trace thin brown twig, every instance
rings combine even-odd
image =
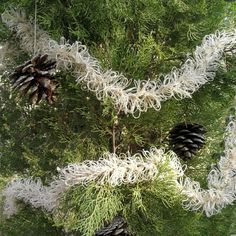
[[[115,153],[116,153],[117,148],[116,139],[116,135],[118,128],[118,123],[120,122],[118,122],[120,111],[117,111],[115,116],[114,117],[113,123],[112,126],[112,152]]]
[[[116,153],[116,130],[117,126],[114,121],[112,128],[112,152],[115,153]]]

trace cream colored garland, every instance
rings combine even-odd
[[[149,151],[143,151],[142,156],[138,153],[132,157],[128,154],[120,157],[110,153],[98,161],[88,161],[78,164],[72,164],[59,171],[59,177],[55,177],[49,186],[43,186],[40,179],[34,180],[30,178],[13,180],[6,188],[3,193],[6,198],[5,211],[9,216],[16,212],[15,200],[19,199],[31,204],[35,207],[43,207],[50,212],[57,207],[61,194],[76,184],[88,184],[94,181],[98,184],[109,184],[113,186],[118,186],[124,184],[133,184],[144,181],[153,181],[157,176],[161,163],[168,163],[170,171],[164,174],[173,176],[176,186],[186,198],[183,204],[186,209],[195,210],[202,210],[209,216],[218,213],[221,209],[235,200],[236,192],[236,181],[235,177],[236,165],[236,127],[235,122],[231,122],[228,127],[228,137],[226,141],[225,155],[221,159],[216,168],[211,171],[208,176],[208,190],[201,189],[200,184],[184,176],[184,170],[174,153],[164,153],[162,149],[153,149]],[[236,43],[236,31],[220,32],[205,37],[201,45],[194,51],[193,58],[189,57],[179,70],[175,68],[160,81],[133,81],[135,86],[131,87],[131,80],[116,72],[110,71],[103,72],[97,60],[91,57],[86,48],[78,42],[71,45],[65,42],[59,44],[51,39],[46,33],[39,30],[36,51],[47,53],[58,61],[58,68],[73,70],[78,82],[84,84],[88,90],[95,92],[98,99],[103,100],[108,97],[112,99],[116,107],[127,114],[138,115],[151,107],[159,111],[162,102],[172,97],[179,98],[191,97],[192,93],[198,90],[200,86],[213,79],[224,52],[233,48]],[[2,16],[4,22],[14,31],[21,40],[22,49],[32,54],[34,40],[32,26],[26,19],[23,13],[12,10],[5,12]]]
[[[5,201],[4,210],[6,215],[9,216],[17,212],[16,200],[22,200],[36,208],[41,207],[48,211],[54,210],[58,205],[61,195],[71,187],[79,184],[86,185],[93,182],[99,185],[109,184],[114,187],[126,184],[134,184],[142,182],[151,181],[155,179],[160,180],[172,178],[177,183],[178,178],[184,175],[181,165],[176,155],[172,152],[165,153],[164,150],[154,148],[149,151],[143,151],[142,154],[136,154],[132,157],[129,153],[118,156],[113,153],[104,154],[102,158],[97,161],[87,161],[76,164],[70,164],[66,167],[62,169],[58,168],[59,176],[54,178],[48,187],[43,185],[40,179],[26,178],[15,179],[10,182],[4,191]],[[165,167],[166,171],[158,172]]]
[[[29,203],[36,208],[41,207],[48,211],[52,211],[57,208],[61,195],[67,191],[71,187],[80,184],[86,185],[93,182],[99,185],[109,184],[114,187],[126,184],[133,184],[155,180],[160,181],[166,178],[171,177],[179,190],[185,197],[183,204],[184,208],[195,211],[200,210],[204,211],[208,217],[218,213],[226,206],[233,203],[236,199],[236,121],[231,121],[226,129],[228,134],[225,144],[225,155],[221,157],[217,167],[211,170],[208,176],[208,189],[202,189],[199,182],[193,181],[184,175],[184,171],[186,167],[181,165],[175,153],[171,152],[165,153],[164,150],[154,148],[149,151],[145,151],[141,154],[135,154],[133,157],[128,154],[123,154],[119,156],[113,153],[107,153],[99,161],[87,161],[76,164],[71,164],[62,169],[58,169],[59,176],[55,177],[49,186],[44,186],[39,178],[35,180],[31,178],[15,179],[9,183],[3,193],[6,199],[4,209],[6,214],[10,216],[17,211],[16,199]],[[158,172],[164,166],[168,167],[166,172]]]
[[[90,91],[94,92],[99,100],[103,100],[107,98],[111,98],[116,108],[127,114],[131,114],[136,117],[149,108],[153,108],[160,111],[161,106],[161,102],[169,99],[173,97],[177,99],[181,99],[189,97],[203,85],[214,78],[225,50],[228,51],[236,45],[236,29],[228,32],[222,31],[205,37],[201,45],[197,47],[192,57],[189,57],[180,69],[175,68],[168,74],[158,81],[148,80],[130,80],[120,73],[110,70],[104,72],[101,68],[98,61],[90,55],[86,47],[79,42],[71,44],[67,43],[63,40],[59,44],[48,36],[44,31],[37,29],[38,33],[37,44],[35,48],[34,41],[34,28],[22,12],[11,10],[2,14],[2,19],[11,30],[15,31],[18,37],[21,41],[22,48],[26,51],[32,54],[32,51],[47,53],[53,58],[57,60],[57,67],[62,70],[69,69],[73,71],[77,82],[83,84]]]
[[[184,203],[184,208],[192,210],[197,210],[201,209],[209,216],[216,214],[221,211],[221,209],[234,202],[236,199],[236,121],[233,121],[228,124],[227,131],[228,136],[226,138],[225,143],[225,147],[224,156],[222,156],[216,167],[212,169],[208,175],[208,189],[206,190],[202,189],[199,183],[188,178],[184,178],[180,183],[182,186],[183,192],[187,197]]]

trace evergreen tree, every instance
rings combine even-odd
[[[224,150],[223,138],[229,115],[234,115],[235,77],[235,59],[226,54],[213,82],[206,84],[193,94],[191,99],[176,100],[172,99],[162,103],[161,110],[157,112],[153,109],[143,112],[137,120],[130,114],[124,114],[116,109],[111,98],[98,101],[95,94],[86,90],[81,84],[76,84],[73,69],[57,72],[55,78],[60,84],[56,101],[52,106],[43,101],[35,107],[30,106],[27,96],[22,96],[12,89],[9,76],[17,66],[32,58],[33,54],[23,51],[19,40],[2,22],[0,26],[0,41],[8,46],[5,57],[2,61],[2,76],[0,82],[0,187],[2,191],[13,176],[41,178],[45,185],[49,185],[52,179],[57,173],[57,167],[63,168],[70,163],[80,163],[86,160],[96,160],[106,152],[127,153],[134,155],[155,146],[169,149],[168,138],[169,131],[178,123],[186,122],[202,124],[206,129],[206,144],[196,156],[187,162],[186,175],[200,182],[202,186],[207,188],[206,177],[212,165],[217,163]],[[112,69],[123,73],[125,77],[137,80],[160,80],[162,74],[166,74],[174,67],[179,67],[201,42],[203,37],[218,30],[234,28],[236,3],[230,3],[223,0],[172,0],[168,1],[160,0],[109,1],[61,0],[49,1],[10,0],[0,2],[0,12],[13,7],[24,10],[30,22],[34,25],[36,20],[40,28],[49,34],[53,40],[59,41],[62,36],[71,44],[78,40],[89,49],[90,54],[99,60],[104,70]],[[88,185],[75,185],[64,194],[56,211],[52,214],[40,209],[36,209],[22,201],[18,202],[20,212],[8,219],[4,215],[0,215],[0,235],[9,236],[22,235],[92,235],[119,214],[127,223],[129,231],[136,235],[144,236],[157,235],[187,235],[227,235],[236,234],[234,206],[227,207],[220,213],[209,218],[200,212],[187,211],[181,206],[182,196],[176,190],[172,179],[166,175],[166,179],[115,187],[107,184],[102,186],[92,183]],[[161,167],[162,173],[170,173],[165,162]],[[1,205],[6,200],[2,196]],[[38,38],[41,31],[37,30]],[[37,38],[36,43],[40,44]]]

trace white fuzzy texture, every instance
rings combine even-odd
[[[4,60],[6,55],[6,52],[8,48],[8,44],[6,43],[1,45],[0,46],[0,70],[2,70],[4,65],[2,64],[4,64]]]
[[[15,179],[11,181],[3,192],[3,196],[5,197],[4,211],[5,215],[9,217],[17,212],[17,207],[16,200],[21,200],[32,205],[32,206],[36,208],[43,207],[45,210],[50,211],[56,207],[58,198],[61,193],[67,190],[68,186],[66,186],[64,182],[60,180],[56,180],[52,182],[49,186],[43,186],[40,178],[36,179],[28,178],[22,179]]]
[[[214,78],[225,50],[230,50],[236,45],[236,30],[219,32],[205,37],[201,45],[197,47],[192,57],[189,57],[180,69],[175,68],[168,74],[157,80],[159,81],[145,80],[136,81],[128,79],[123,75],[117,72],[110,70],[104,72],[101,68],[98,61],[90,55],[86,47],[79,42],[71,44],[67,43],[63,40],[59,43],[53,40],[42,30],[38,29],[36,51],[47,53],[58,61],[58,68],[63,69],[68,69],[73,70],[77,82],[83,84],[86,89],[95,93],[99,100],[103,100],[107,98],[111,98],[116,108],[126,114],[131,114],[135,117],[139,117],[141,112],[146,112],[148,108],[153,108],[158,111],[162,107],[160,103],[173,97],[177,99],[181,99],[189,97],[203,85]],[[34,28],[27,20],[24,14],[17,11],[11,10],[2,14],[2,18],[9,28],[16,32],[18,37],[21,39],[22,47],[28,52],[33,50],[34,36]]]
[[[33,25],[28,21],[24,12],[19,10],[12,9],[8,11],[6,11],[0,16],[2,16],[2,20],[12,31],[16,33],[16,35],[20,40],[20,44],[23,50],[30,54],[31,55],[33,55],[34,51],[34,37],[35,39],[34,29]],[[43,51],[48,48],[49,42],[51,40],[48,34],[43,31],[36,26],[37,27],[37,31],[36,38],[37,42],[35,54],[41,53],[45,52]]]
[[[192,210],[197,210],[201,209],[205,212],[208,217],[218,213],[226,206],[233,203],[236,199],[236,122],[233,121],[228,124],[227,131],[228,135],[225,142],[225,149],[224,156],[222,156],[216,167],[211,170],[208,176],[208,189],[206,190],[202,189],[199,183],[188,178],[181,181],[180,187],[185,195],[188,196],[184,202],[184,208]]]
[[[105,154],[102,158],[97,161],[87,161],[76,164],[70,164],[66,167],[62,169],[58,168],[59,176],[54,178],[54,179],[49,186],[44,186],[39,178],[35,180],[31,178],[14,179],[14,180],[10,182],[3,192],[5,199],[4,212],[8,217],[17,212],[16,200],[21,200],[32,205],[33,207],[37,208],[41,207],[48,211],[55,209],[58,205],[61,194],[73,186],[80,184],[86,185],[92,182],[96,182],[96,184],[101,185],[108,184],[114,186],[119,186],[125,184],[133,184],[148,181],[152,181],[157,178],[162,180],[170,176],[177,182],[178,178],[182,177],[184,173],[176,156],[173,152],[165,153],[164,150],[154,148],[149,151],[145,151],[141,154],[136,154],[132,157],[129,153],[118,156],[116,154],[110,153]],[[159,169],[164,165],[168,165],[170,171],[162,172],[160,174]]]

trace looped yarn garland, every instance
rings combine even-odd
[[[164,150],[153,148],[149,151],[143,151],[142,154],[136,154],[132,156],[129,154],[122,154],[118,156],[112,153],[103,154],[105,155],[97,161],[86,161],[76,164],[70,164],[62,169],[58,168],[59,176],[55,176],[49,186],[44,186],[39,178],[35,180],[32,178],[27,178],[15,179],[10,182],[3,192],[6,199],[4,207],[4,211],[7,216],[11,216],[17,212],[16,200],[22,200],[25,202],[29,203],[36,208],[41,207],[48,211],[51,211],[57,207],[62,194],[70,188],[78,184],[87,185],[90,183],[94,182],[98,185],[103,185],[108,184],[114,187],[126,184],[136,184],[136,183],[152,181],[155,179],[164,179],[170,176],[177,182],[178,178],[184,175],[184,172],[180,163],[176,155],[172,152],[165,153]],[[159,169],[164,166],[168,166],[167,171],[159,173]]]
[[[189,178],[186,178],[180,183],[183,187],[183,191],[187,198],[183,204],[186,209],[197,210],[201,209],[205,212],[207,216],[210,216],[218,213],[221,209],[234,202],[236,198],[236,134],[236,121],[231,121],[228,125],[226,131],[228,135],[225,140],[225,145],[224,156],[222,156],[216,167],[212,169],[208,175],[208,190],[203,190],[198,182],[190,180]]]
[[[17,37],[21,40],[21,45],[23,49],[31,54],[33,49],[38,53],[42,52],[48,54],[53,58],[57,60],[57,65],[59,69],[65,70],[69,69],[73,71],[77,82],[81,84],[90,91],[94,92],[99,100],[103,100],[109,97],[113,102],[115,107],[126,114],[131,114],[135,117],[139,117],[142,112],[146,112],[148,108],[153,108],[157,111],[161,109],[161,102],[165,101],[173,97],[177,99],[190,98],[192,93],[196,92],[204,84],[213,79],[218,68],[223,55],[224,51],[228,51],[234,47],[236,43],[236,30],[217,32],[213,34],[205,36],[200,46],[198,46],[192,56],[187,59],[180,69],[173,68],[171,72],[156,81],[146,80],[132,80],[128,79],[123,75],[117,72],[111,70],[103,71],[97,60],[90,55],[86,47],[77,41],[72,44],[67,43],[63,38],[59,44],[51,38],[43,31],[37,28],[37,46],[34,45],[34,28],[27,20],[24,13],[15,10],[12,10],[2,13],[2,20],[11,30],[16,32]]]
[[[216,214],[223,208],[234,201],[236,197],[236,124],[233,120],[227,127],[228,136],[225,142],[225,154],[214,169],[208,174],[208,190],[201,189],[200,184],[190,179],[184,175],[185,166],[182,166],[173,152],[166,153],[161,149],[154,148],[148,151],[132,156],[124,154],[119,157],[111,153],[106,154],[103,158],[97,161],[87,161],[77,164],[71,164],[63,169],[58,169],[60,175],[54,179],[49,186],[44,186],[40,179],[27,178],[23,179],[16,179],[9,183],[3,193],[6,198],[5,211],[9,216],[15,213],[17,209],[15,200],[20,199],[37,207],[42,207],[50,212],[57,207],[61,194],[76,184],[88,184],[95,181],[98,185],[108,184],[115,186],[126,184],[133,184],[145,181],[151,181],[162,176],[172,176],[176,186],[186,198],[182,206],[189,210],[202,210],[209,216]],[[21,46],[26,52],[31,53],[33,48],[38,53],[42,52],[57,60],[57,68],[64,70],[69,69],[73,71],[77,82],[82,84],[88,90],[94,92],[99,100],[111,98],[116,108],[127,114],[131,114],[136,117],[149,108],[161,109],[161,102],[173,97],[177,99],[189,97],[204,84],[213,79],[224,52],[233,48],[236,43],[236,30],[219,32],[205,37],[201,45],[197,47],[192,57],[189,57],[180,69],[175,68],[161,79],[157,81],[146,80],[140,81],[133,81],[128,79],[123,75],[110,70],[104,72],[96,59],[90,56],[86,47],[78,42],[69,45],[64,39],[59,43],[53,40],[43,31],[37,28],[38,35],[37,44],[34,48],[33,28],[22,12],[11,10],[5,12],[2,16],[3,21],[13,30],[21,41]],[[169,167],[169,171],[158,176],[160,166],[165,163]]]
[[[188,210],[202,210],[209,217],[220,212],[222,208],[233,203],[236,199],[236,121],[233,121],[228,124],[227,131],[228,135],[225,142],[225,155],[222,156],[217,166],[211,170],[208,176],[208,189],[202,189],[199,182],[193,181],[184,175],[186,167],[181,165],[178,158],[174,152],[166,152],[162,149],[153,148],[149,151],[143,151],[142,154],[135,154],[133,157],[128,154],[122,154],[119,156],[113,153],[107,153],[102,158],[97,161],[87,161],[76,164],[70,164],[66,167],[62,169],[58,168],[59,176],[54,178],[49,186],[44,186],[39,178],[35,180],[32,178],[15,179],[8,184],[2,194],[6,197],[4,208],[5,213],[8,217],[17,212],[16,200],[19,199],[37,208],[42,207],[48,211],[52,211],[58,206],[61,195],[71,187],[80,184],[87,185],[93,182],[99,185],[103,185],[108,184],[114,187],[126,184],[134,184],[144,182],[152,181],[156,179],[160,181],[171,176],[177,188],[185,197],[183,203],[183,207]],[[166,172],[159,172],[162,166],[168,166]]]

